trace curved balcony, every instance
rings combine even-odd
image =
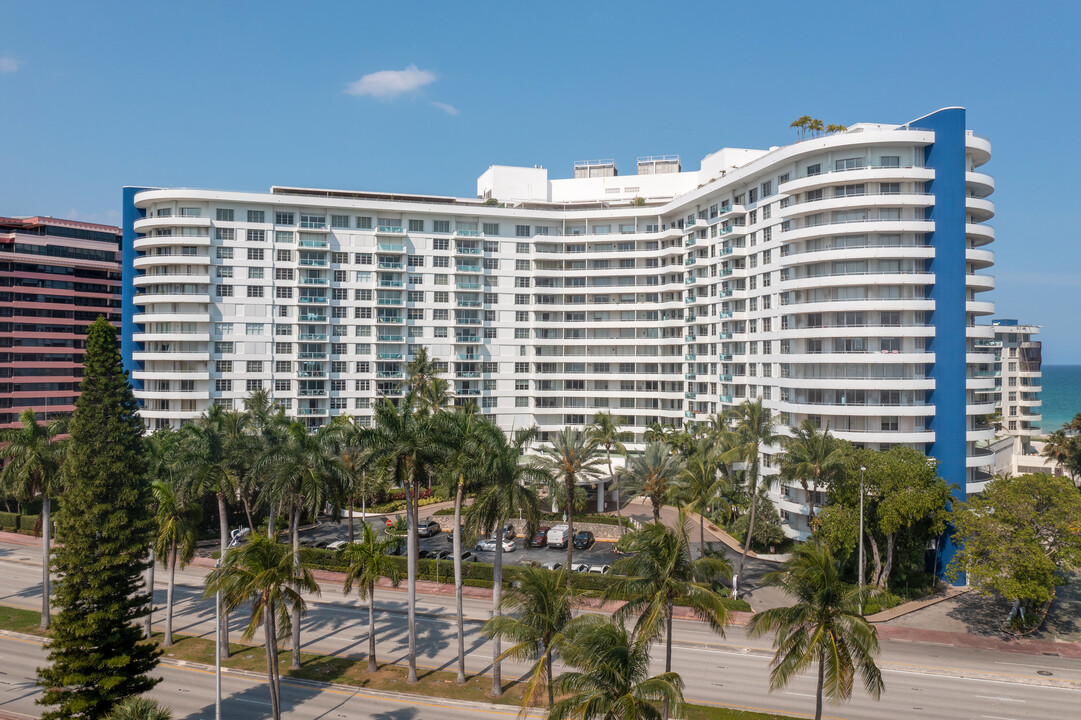
[[[934,353],[901,352],[897,353],[874,352],[853,353],[799,353],[777,354],[766,356],[772,362],[814,364],[849,364],[853,363],[866,364],[895,364],[934,363]]]
[[[986,197],[992,194],[995,189],[995,183],[994,178],[990,175],[983,173],[968,171],[966,174],[966,189],[969,193],[974,194],[978,197]]]
[[[966,467],[970,468],[985,467],[993,465],[995,460],[995,456],[993,452],[986,448],[975,447],[970,449],[970,453],[966,459]]]
[[[979,403],[971,402],[966,406],[966,415],[970,416],[975,415],[988,415],[995,412],[995,404],[992,402],[983,402]]]
[[[934,311],[934,301],[926,298],[902,298],[896,299],[874,298],[865,299],[847,299],[825,300],[791,302],[782,305],[782,312],[789,313],[805,313],[847,311],[911,310],[918,311]]]
[[[845,287],[869,285],[933,285],[935,281],[934,273],[917,272],[883,273],[877,272],[868,272],[864,273],[844,273],[792,278],[779,283],[780,292],[830,287]]]
[[[204,410],[178,410],[174,409],[166,410],[153,410],[145,408],[140,408],[138,414],[145,419],[163,419],[174,420],[196,419],[201,416]],[[140,397],[146,399],[153,397],[144,393],[136,392],[136,397]]]
[[[970,241],[977,247],[989,244],[995,240],[995,231],[993,227],[986,224],[966,223],[965,227],[966,239]]]
[[[141,325],[156,322],[188,322],[208,324],[210,322],[207,313],[163,312],[153,312],[151,313],[138,313],[133,316],[133,323]]]
[[[906,167],[882,167],[871,166],[856,169],[826,172],[791,180],[778,186],[778,192],[791,195],[805,191],[835,185],[856,184],[870,182],[927,182],[934,179],[934,171],[928,168]]]
[[[164,284],[191,284],[204,285],[209,284],[209,274],[192,275],[182,274],[156,274],[154,275],[139,275],[133,278],[133,285],[136,287],[147,287]]]
[[[821,249],[799,252],[792,252],[779,258],[778,263],[783,267],[796,267],[801,265],[833,261],[846,261],[866,259],[932,259],[936,253],[932,246],[911,244],[890,246],[878,245],[850,246]]]
[[[926,208],[934,205],[936,200],[935,194],[909,191],[905,193],[890,194],[870,193],[825,197],[821,199],[793,203],[777,212],[782,219],[794,219],[801,216],[836,210],[889,207],[890,208]]]
[[[207,255],[188,255],[176,253],[169,255],[146,255],[135,258],[132,265],[136,269],[144,269],[161,266],[188,265],[210,265],[210,257]]]
[[[147,217],[138,219],[134,221],[133,226],[134,232],[141,234],[150,233],[155,229],[170,227],[194,227],[211,228],[211,221],[209,217],[184,217],[175,215],[168,217]]]
[[[975,301],[966,301],[966,312],[976,315],[991,315],[995,313],[995,306],[993,302]]]
[[[983,269],[992,266],[995,260],[995,255],[994,251],[977,249],[966,249],[966,261],[970,262],[977,269]]]
[[[884,220],[870,219],[850,222],[825,223],[818,225],[799,228],[794,228],[781,232],[781,239],[785,242],[793,242],[810,238],[835,235],[862,235],[872,233],[890,233],[894,234],[915,233],[929,233],[934,231],[934,222],[930,220]]]
[[[934,390],[935,382],[934,378],[920,377],[903,378],[881,377],[860,378],[838,377],[817,377],[815,378],[784,378],[777,381],[780,388],[797,389],[873,390]]]
[[[935,439],[935,432],[930,430],[909,432],[870,430],[861,431],[855,430],[836,430],[831,429],[831,433],[839,439],[857,443],[875,443],[884,442],[892,444],[918,444],[933,443]]]
[[[210,352],[206,349],[201,350],[164,352],[162,351],[137,351],[133,352],[133,360],[142,362],[146,362],[158,360],[163,361],[199,361],[208,362],[210,359]]]
[[[201,342],[205,343],[210,341],[210,336],[209,332],[195,333],[172,333],[150,332],[143,332],[141,333],[133,333],[132,338],[134,342],[151,342],[155,341],[170,342]]]
[[[198,237],[165,236],[153,237],[148,236],[135,239],[133,243],[133,249],[137,251],[144,251],[150,248],[165,247],[193,246],[198,247],[209,247],[211,243],[209,237],[202,236]]]
[[[874,337],[915,337],[920,338],[933,337],[935,333],[935,326],[926,324],[919,324],[895,326],[896,325],[885,326],[872,323],[862,325],[813,327],[809,326],[797,327],[776,331],[769,334],[772,339],[831,338]]]
[[[135,295],[132,302],[137,305],[147,305],[161,303],[186,303],[209,304],[211,297],[207,294],[164,294],[143,293]]]
[[[966,197],[966,212],[977,222],[984,222],[994,217],[994,203],[990,200],[983,198]]]
[[[865,404],[861,405],[832,403],[814,403],[790,400],[777,402],[775,409],[781,412],[791,412],[814,415],[854,417],[879,417],[883,416],[900,417],[922,417],[933,416],[937,410],[933,404],[905,404],[891,405]]]
[[[965,142],[966,150],[966,154],[973,158],[973,166],[978,167],[989,161],[991,156],[991,144],[989,140],[970,131],[966,131]]]

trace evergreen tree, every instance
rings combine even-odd
[[[55,708],[44,714],[44,719],[103,718],[124,698],[147,691],[158,682],[147,674],[155,668],[160,651],[144,640],[138,622],[149,610],[150,597],[141,580],[148,565],[147,551],[153,535],[150,490],[143,451],[142,424],[136,413],[136,404],[118,351],[115,329],[101,317],[88,329],[84,379],[71,423],[67,470],[70,483],[57,516],[57,540],[54,567],[60,577],[56,592],[56,607],[52,636],[46,643],[49,666],[38,669],[39,683],[45,690],[38,703]]]

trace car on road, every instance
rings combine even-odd
[[[511,541],[500,541],[493,538],[488,538],[477,543],[474,549],[479,552],[494,552],[497,547],[497,542],[502,542],[502,547],[504,552],[513,552],[515,548],[515,544]]]
[[[567,525],[562,524],[552,527],[547,534],[547,547],[555,549],[562,548],[566,549],[569,538],[569,529]]]
[[[562,567],[562,563],[558,562],[550,561],[542,564],[541,567],[547,570],[554,571],[559,571]]]
[[[595,542],[595,538],[593,533],[589,531],[580,531],[574,535],[573,545],[574,549],[589,549]]]
[[[589,573],[604,574],[608,574],[610,571],[610,565],[604,564],[595,564],[590,566],[588,571]]]
[[[541,548],[547,546],[547,533],[551,528],[548,526],[540,526],[530,541],[530,546],[536,548]]]
[[[418,537],[424,538],[427,537],[431,537],[441,532],[441,527],[438,522],[430,518],[428,518],[421,521],[418,528]]]

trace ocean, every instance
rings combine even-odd
[[[1063,424],[1069,422],[1075,414],[1081,413],[1081,365],[1042,365],[1042,430],[1047,433],[1060,429]]]

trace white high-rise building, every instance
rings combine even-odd
[[[994,458],[974,443],[994,437],[976,421],[995,409],[975,396],[993,388],[995,379],[977,376],[995,329],[976,322],[994,309],[980,294],[993,288],[992,277],[976,272],[992,266],[993,179],[977,169],[991,158],[989,141],[965,130],[965,110],[950,107],[905,125],[857,124],[842,132],[768,150],[722,149],[685,172],[676,156],[640,157],[635,175],[620,174],[614,161],[576,162],[572,179],[551,179],[547,169],[491,166],[479,179],[475,198],[275,187],[268,193],[136,188],[125,189],[125,359],[134,376],[143,417],[151,429],[193,419],[215,402],[237,407],[251,390],[264,387],[293,415],[315,426],[345,412],[367,422],[380,395],[395,396],[409,355],[422,345],[443,362],[456,399],[471,400],[504,428],[538,425],[543,432],[588,424],[597,410],[621,416],[638,441],[653,423],[695,423],[750,398],[760,398],[791,427],[809,418],[842,438],[871,448],[910,445],[938,457],[942,476],[965,487]],[[801,490],[773,483],[772,492],[794,537],[807,534],[807,506]]]

